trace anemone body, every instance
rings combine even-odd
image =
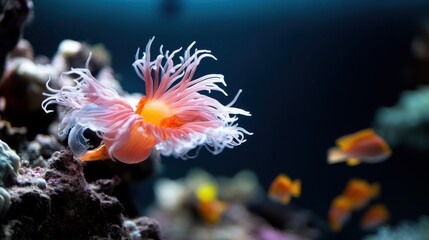
[[[250,116],[250,113],[238,108],[232,107],[239,94],[234,99],[230,104],[224,105],[215,99],[201,93],[205,91],[218,91],[226,94],[219,84],[226,85],[223,76],[218,74],[210,74],[194,79],[194,74],[198,65],[202,59],[208,57],[216,59],[208,50],[196,50],[191,55],[191,49],[194,43],[187,48],[179,64],[174,64],[173,58],[182,49],[164,53],[161,46],[159,55],[152,61],[150,51],[153,37],[147,45],[146,50],[140,59],[138,51],[133,65],[139,77],[144,81],[146,94],[139,102],[137,106],[133,106],[113,89],[103,85],[92,76],[87,68],[73,69],[62,74],[75,77],[73,86],[65,86],[60,89],[53,89],[47,84],[48,90],[52,93],[46,93],[47,97],[41,105],[46,112],[52,112],[46,108],[53,103],[64,107],[59,128],[59,135],[69,134],[68,143],[75,155],[83,160],[93,160],[107,158],[115,159],[127,163],[137,163],[145,160],[153,148],[157,149],[162,155],[184,158],[189,157],[189,151],[200,146],[204,146],[215,155],[219,153],[225,148],[231,148],[245,142],[245,134],[252,134],[237,125],[237,115],[243,115]],[[95,150],[88,151],[89,145],[83,134],[86,129],[90,129],[98,134],[103,140],[103,144]]]

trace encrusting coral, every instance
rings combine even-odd
[[[422,216],[418,221],[413,223],[409,221],[404,221],[395,227],[383,227],[378,230],[377,233],[364,238],[364,240],[403,240],[407,239],[412,240],[425,240],[429,239],[429,218],[426,216]]]
[[[15,180],[17,177],[18,170],[20,166],[20,159],[16,152],[9,147],[6,143],[0,140],[0,185],[3,186],[8,186],[12,184]]]
[[[14,183],[17,177],[18,170],[20,166],[20,159],[18,155],[4,142],[0,140],[0,218],[4,216],[7,212],[10,207],[11,203],[11,197],[9,193],[5,188],[5,187],[9,186]]]

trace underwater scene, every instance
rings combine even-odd
[[[42,239],[91,240],[99,239],[167,240],[429,240],[429,1],[309,0],[73,0],[0,0],[0,240]]]

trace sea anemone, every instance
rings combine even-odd
[[[47,84],[47,88],[52,93],[44,93],[48,97],[42,102],[42,107],[47,113],[53,111],[46,108],[51,104],[63,105],[62,120],[59,126],[59,135],[69,134],[68,143],[75,156],[83,160],[116,159],[125,163],[137,163],[145,160],[154,148],[164,155],[185,158],[190,157],[189,151],[204,145],[212,154],[218,154],[225,148],[232,148],[246,141],[245,134],[252,134],[237,125],[238,115],[250,116],[249,112],[232,106],[238,98],[241,89],[230,104],[224,105],[215,99],[200,93],[204,91],[218,91],[226,95],[226,93],[218,84],[226,85],[222,74],[211,74],[193,79],[197,67],[202,59],[208,57],[216,59],[208,50],[196,50],[191,54],[192,43],[186,50],[179,64],[174,65],[173,58],[181,49],[164,53],[161,46],[159,55],[151,62],[150,48],[154,38],[147,43],[146,50],[140,59],[138,50],[133,65],[138,75],[145,83],[146,96],[142,97],[135,107],[113,89],[103,85],[95,79],[87,68],[74,68],[70,71],[63,73],[62,78],[66,76],[74,78],[74,86],[64,86],[60,89],[54,89]],[[102,143],[97,149],[88,151],[90,146],[83,132],[88,129],[94,131],[102,139]]]

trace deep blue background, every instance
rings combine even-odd
[[[241,87],[243,92],[236,105],[252,112],[253,117],[242,117],[239,121],[242,126],[255,133],[243,145],[215,156],[202,152],[198,158],[185,161],[171,158],[163,158],[165,170],[162,175],[173,178],[183,177],[191,167],[202,167],[215,174],[230,176],[245,168],[256,171],[264,187],[268,187],[272,179],[281,172],[302,180],[303,188],[302,197],[292,202],[299,207],[310,209],[325,218],[332,198],[342,191],[348,179],[358,177],[382,183],[382,200],[391,210],[394,223],[402,219],[415,219],[422,214],[429,214],[428,163],[421,154],[395,148],[391,159],[378,165],[365,165],[352,168],[342,165],[326,165],[326,151],[339,136],[370,126],[377,107],[394,105],[403,90],[411,87],[405,74],[410,64],[410,44],[423,18],[429,15],[429,1],[368,1],[361,1],[271,0],[224,1],[181,0],[88,1],[83,0],[67,1],[36,0],[34,21],[25,30],[24,37],[30,40],[37,54],[52,56],[61,40],[67,38],[94,43],[103,43],[113,56],[112,66],[121,76],[123,86],[130,92],[144,92],[144,86],[131,67],[137,47],[144,47],[150,37],[157,36],[152,49],[156,52],[160,44],[164,44],[164,49],[175,49],[197,40],[196,48],[212,50],[218,61],[204,60],[199,67],[198,74],[223,73],[227,82],[228,98],[221,97],[222,102],[227,103]],[[151,202],[151,180],[134,189],[141,191],[137,199],[143,207]],[[358,239],[360,233],[350,223],[337,239]]]

